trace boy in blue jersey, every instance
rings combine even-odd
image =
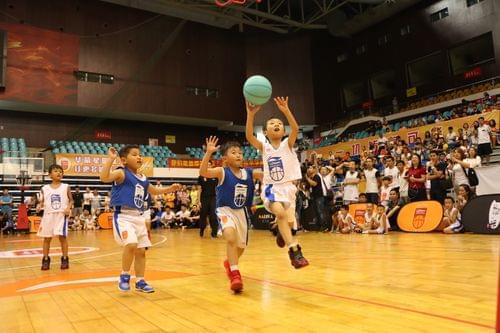
[[[218,140],[216,137],[210,137],[206,142],[206,153],[201,163],[200,170],[200,176],[207,178],[218,178],[218,185],[216,189],[216,214],[221,225],[222,229],[223,235],[227,243],[227,258],[224,262],[226,273],[230,281],[230,289],[237,293],[242,292],[243,286],[240,272],[238,266],[239,258],[243,253],[248,241],[249,210],[252,204],[254,191],[254,179],[262,180],[262,171],[249,168],[242,168],[243,156],[241,149],[241,145],[237,142],[228,142],[222,148],[223,160],[225,167],[207,168],[212,154],[218,150],[221,146],[217,146]]]
[[[139,172],[142,166],[142,158],[138,145],[127,145],[117,153],[116,148],[110,147],[108,153],[109,158],[104,165],[100,175],[100,181],[107,183],[113,183],[111,194],[111,206],[114,207],[113,226],[114,238],[123,247],[122,262],[122,272],[119,279],[119,291],[130,291],[130,269],[133,261],[136,277],[135,287],[137,291],[148,293],[154,292],[153,288],[144,281],[145,266],[145,249],[151,246],[146,225],[145,204],[147,197],[175,191],[181,188],[177,183],[168,187],[157,187],[150,184],[146,177]],[[123,166],[112,170],[113,162],[119,157]]]

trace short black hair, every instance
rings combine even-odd
[[[444,200],[448,199],[452,201],[453,204],[455,202],[454,198],[450,196],[446,196],[443,201],[444,203]]]
[[[127,157],[127,156],[132,149],[136,149],[140,150],[140,147],[137,145],[126,145],[120,149],[118,153],[119,155],[119,157]]]
[[[54,170],[58,170],[56,169],[63,171],[62,167],[60,165],[56,164],[53,164],[49,166],[48,172],[50,173]]]
[[[385,158],[386,162],[388,160],[394,160],[394,158],[390,155],[386,156]]]
[[[398,160],[396,163],[396,165],[403,164],[404,166],[405,162],[402,160]]]
[[[348,211],[349,209],[349,205],[343,204],[343,206],[342,204],[340,208],[343,209],[347,210]]]
[[[367,195],[364,193],[360,193],[358,196],[358,198],[363,196],[363,197],[367,198]]]
[[[235,141],[230,141],[228,142],[227,142],[222,146],[221,151],[222,155],[225,156],[230,148],[236,147],[240,149],[241,149],[241,145],[239,142]]]

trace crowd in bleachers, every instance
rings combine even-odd
[[[358,156],[351,156],[347,153],[341,156],[319,156],[314,153],[303,165],[304,178],[299,185],[300,204],[297,215],[302,216],[305,208],[313,207],[319,228],[324,231],[337,230],[341,232],[378,230],[379,233],[386,232],[380,219],[387,220],[388,229],[398,229],[396,221],[398,210],[405,204],[412,201],[437,200],[443,204],[448,227],[445,232],[461,232],[460,211],[475,193],[478,182],[474,169],[488,163],[492,149],[496,144],[496,121],[486,122],[479,113],[477,119],[470,127],[468,123],[461,128],[449,127],[445,133],[440,133],[438,127],[432,132],[427,132],[423,138],[419,137],[411,144],[398,137],[389,139],[381,132],[377,142],[369,146]],[[346,216],[345,210],[340,209],[343,205],[366,202],[374,204],[370,209],[376,217],[373,221],[374,228],[370,227],[372,219],[368,217],[370,223],[362,226],[345,224]],[[360,183],[365,183],[365,190],[361,194]]]

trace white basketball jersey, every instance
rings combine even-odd
[[[268,142],[263,143],[263,163],[264,173],[263,184],[280,184],[290,182],[302,178],[300,166],[300,163],[296,154],[289,146],[287,138],[280,143],[280,146],[276,149]]]
[[[57,189],[52,188],[50,185],[43,185],[42,189],[44,204],[44,214],[48,213],[63,212],[67,209],[69,204],[68,191],[68,184],[61,183]]]

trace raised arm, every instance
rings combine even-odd
[[[217,151],[221,147],[217,145],[218,141],[218,138],[214,136],[209,136],[211,137],[206,139],[206,152],[202,160],[200,167],[200,176],[207,178],[217,178],[220,182],[223,177],[223,168],[219,167],[215,168],[208,168],[209,161],[213,153]]]
[[[175,183],[167,187],[165,187],[150,185],[148,187],[148,193],[153,196],[163,194],[174,192],[178,191],[182,189],[182,185]]]
[[[260,106],[257,106],[253,105],[247,101],[246,102],[247,117],[246,124],[246,140],[255,148],[261,152],[263,147],[262,143],[258,140],[254,134],[254,122],[255,114],[260,110]]]
[[[292,149],[296,141],[298,134],[299,130],[299,126],[293,114],[288,105],[288,97],[275,97],[274,100],[278,108],[285,116],[288,122],[291,129],[289,134],[288,141],[290,149]]]
[[[114,147],[110,147],[108,151],[108,159],[105,163],[100,173],[100,178],[101,182],[108,183],[115,182],[119,184],[123,182],[125,178],[124,170],[119,169],[111,171],[112,166],[114,161],[118,158],[118,153]]]

